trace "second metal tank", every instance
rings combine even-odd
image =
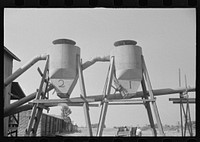
[[[115,64],[116,76],[122,86],[126,88],[128,92],[136,92],[139,86],[142,79],[142,63],[141,59],[142,51],[141,47],[136,45],[137,43],[136,41],[130,40],[121,40],[114,43],[115,48],[112,50],[111,55],[112,56],[114,56]]]

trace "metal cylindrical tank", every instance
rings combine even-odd
[[[76,76],[77,72],[77,58],[76,60],[77,55],[80,55],[80,48],[74,45],[77,44],[73,41],[68,39],[59,39],[53,41],[53,47],[51,47],[49,53],[50,57],[49,64],[50,78],[63,79],[72,79]]]
[[[68,90],[77,74],[77,55],[80,55],[80,48],[76,46],[75,47],[76,42],[72,40],[66,39],[56,39],[58,40],[54,40],[53,43],[54,44],[49,50],[49,76],[51,80],[51,81],[55,88],[58,94],[59,93],[67,93]]]
[[[142,77],[142,68],[141,59],[142,51],[141,47],[137,46],[137,42],[132,40],[122,40],[114,43],[115,47],[112,52],[111,55],[111,56],[113,55],[115,59],[115,66],[117,79],[122,80],[128,80],[141,81]]]
[[[136,92],[140,85],[142,78],[142,63],[141,59],[142,51],[141,47],[137,46],[137,42],[132,40],[122,40],[114,43],[115,48],[112,50],[111,55],[112,56],[114,56],[115,65],[116,77],[121,86],[125,89],[127,93],[136,93]]]

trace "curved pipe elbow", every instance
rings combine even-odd
[[[92,62],[93,61],[95,62],[100,61],[106,61],[104,62],[109,61],[110,61],[110,56],[105,56],[101,57],[97,57],[93,58]]]
[[[85,69],[92,65],[98,61],[106,62],[110,61],[110,56],[105,56],[103,57],[96,57],[91,60],[86,62],[83,64],[82,65],[82,69]]]
[[[43,54],[36,56],[31,60],[24,65],[22,67],[17,70],[4,81],[4,87],[5,87],[13,81],[28,69],[38,61],[41,60],[46,60],[48,55],[46,54]]]

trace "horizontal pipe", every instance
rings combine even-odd
[[[166,89],[160,89],[152,90],[154,95],[155,96],[166,95],[180,93],[185,92],[186,88],[177,88],[173,89],[169,88],[164,88]],[[117,94],[111,94],[107,95],[107,99],[109,100],[116,99],[124,99],[122,95],[119,93],[115,93]],[[129,98],[135,98],[142,97],[144,96],[143,91],[139,91],[139,92],[129,94],[128,97]],[[102,101],[103,97],[103,95],[95,95],[91,96],[87,96],[86,98],[91,98],[95,99],[95,102],[100,101]],[[195,88],[187,88],[187,91],[190,92],[194,92],[195,90]],[[76,97],[74,98],[70,98],[73,99],[77,99],[77,98],[81,99],[80,97]],[[149,95],[148,92],[147,95]]]
[[[27,104],[26,105],[20,106],[9,111],[4,112],[4,117],[6,117],[20,112],[25,111],[32,109],[33,105]]]
[[[113,100],[109,100],[109,102],[144,102],[151,101],[155,101],[155,99],[115,99]]]
[[[29,101],[33,100],[35,97],[37,92],[35,92],[31,94],[15,102],[14,102],[6,107],[4,109],[4,114],[8,113],[10,111],[15,108],[16,108],[21,105],[27,103]]]
[[[8,113],[10,111],[15,108],[19,107],[19,106],[24,104],[32,100],[36,97],[37,92],[35,92],[31,94],[15,102],[11,104],[5,108],[4,109],[4,114]],[[52,86],[51,84],[47,90],[48,91],[52,90],[53,88],[53,84]]]
[[[69,106],[82,106],[85,104],[83,103],[65,103]],[[42,104],[46,107],[53,107],[58,106],[58,103],[50,103],[46,104]],[[87,104],[91,107],[99,107],[99,104]]]
[[[30,104],[23,105],[18,107],[6,112],[5,114],[4,112],[4,117],[6,117],[23,111],[31,110],[33,106],[33,103],[28,103]],[[53,107],[58,106],[58,103],[51,103],[47,104],[42,104],[46,107]],[[68,106],[83,106],[84,103],[67,103]],[[99,104],[89,104],[90,107],[99,107]]]
[[[67,102],[72,103],[84,103],[85,102],[82,98],[80,99],[45,99],[47,100],[43,99],[35,100],[32,102],[30,103],[40,103],[44,104],[53,103],[69,103]],[[88,98],[90,99],[86,99],[87,102],[94,102],[94,99]]]
[[[22,106],[20,106],[18,105],[20,105],[31,100],[35,98],[36,92],[22,99],[25,99],[25,101],[21,99],[21,102],[20,100],[14,103],[9,106],[10,107],[9,109],[7,108],[5,112],[4,110],[4,117],[17,113],[23,111],[27,110],[32,109],[33,104],[29,104]],[[161,89],[153,90],[154,94],[154,96],[165,95],[171,94],[184,92],[185,90],[185,88],[181,88],[173,89],[168,88],[166,89]],[[89,96],[85,98],[88,99],[94,99],[95,103],[97,101],[102,101],[103,97],[103,95],[98,95],[94,96]],[[123,99],[123,97],[119,94],[111,94],[107,96],[109,98],[107,98],[108,100],[117,99]],[[131,94],[133,95],[129,98],[134,98],[141,97],[143,96],[143,92],[141,91],[135,94]],[[70,98],[70,101],[75,102],[79,102],[83,101],[82,98],[78,97],[74,98]],[[57,106],[57,103],[51,103],[47,104],[43,104],[47,107],[50,107]],[[66,103],[70,106],[82,106],[82,103],[81,105],[77,103],[78,104]],[[194,92],[195,90],[195,88],[190,88],[189,87],[188,92]],[[110,105],[119,105],[119,102],[118,104],[110,103]],[[53,87],[49,87],[48,91],[49,90],[54,88]],[[174,102],[177,103],[179,102]],[[126,104],[128,105],[127,102]],[[132,104],[134,103],[129,103]],[[15,105],[16,107],[14,107]],[[16,104],[17,102],[17,105]]]
[[[18,69],[11,75],[7,78],[6,79],[4,82],[4,87],[5,87],[12,82],[23,73],[38,61],[41,60],[46,60],[47,55],[45,54],[40,55],[35,57],[24,65]]]
[[[196,90],[196,88],[192,87],[191,88],[187,88],[181,87],[182,88],[178,88],[172,89],[171,88],[161,89],[153,90],[153,94],[158,96],[159,95],[165,95],[169,94],[182,93],[186,91],[186,88],[188,92],[195,92]]]
[[[145,104],[142,102],[137,102],[133,103],[132,101],[132,103],[130,102],[126,103],[110,103],[107,105],[136,105]]]

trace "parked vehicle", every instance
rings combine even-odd
[[[131,127],[129,128],[125,126],[121,127],[119,127],[117,132],[116,136],[123,137],[129,137],[136,136],[136,133],[137,127]]]

